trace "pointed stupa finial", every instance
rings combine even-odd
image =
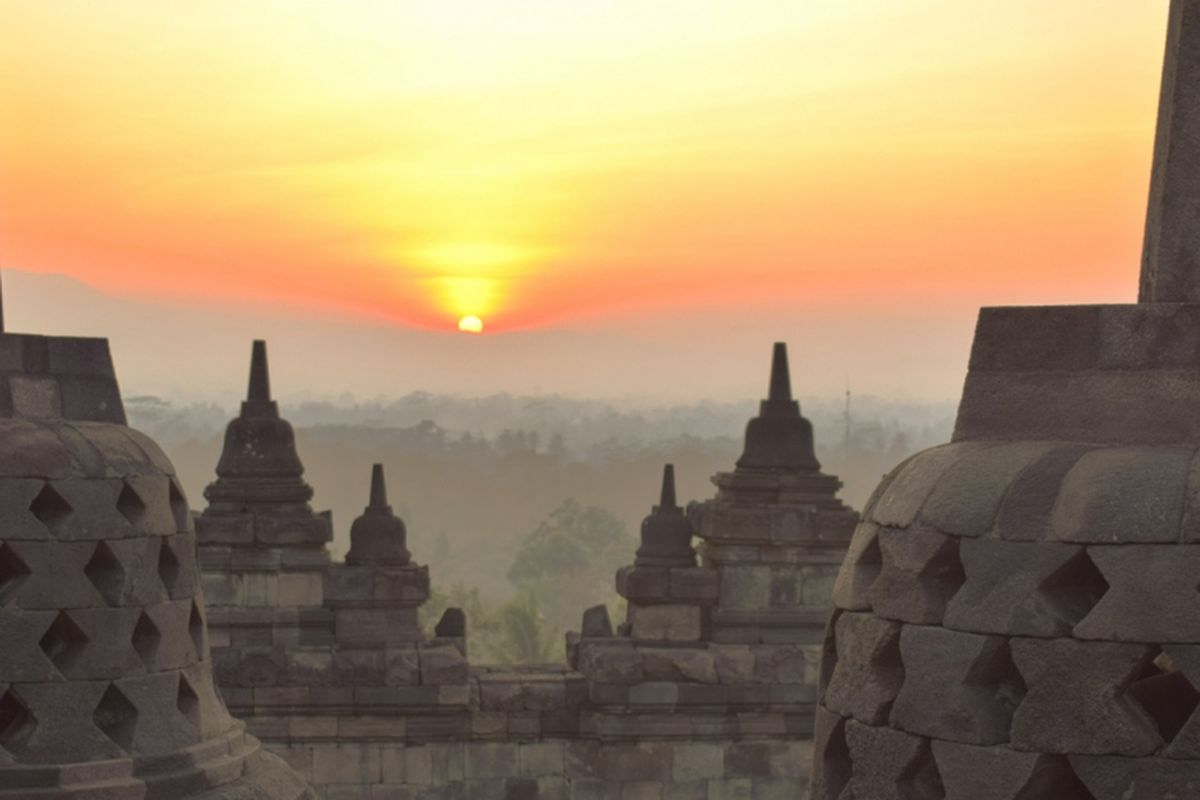
[[[372,470],[369,504],[364,511],[353,523],[351,529],[351,547],[346,556],[346,563],[352,565],[407,566],[411,561],[411,555],[407,548],[407,531],[403,520],[396,516],[388,503],[384,470],[382,464],[374,464]]]
[[[391,513],[391,509],[388,503],[386,484],[383,465],[378,463],[373,465],[368,511]]]
[[[663,470],[660,502],[642,522],[640,544],[635,560],[636,566],[671,567],[695,566],[696,556],[691,544],[693,529],[682,509],[677,505],[674,469],[673,464],[666,464]]]
[[[772,403],[785,402],[790,402],[794,399],[792,395],[786,342],[775,342],[773,352],[768,399]]]
[[[760,403],[759,415],[748,422],[743,454],[736,465],[742,469],[761,469],[777,471],[817,471],[821,467],[815,456],[812,426],[810,422],[801,415],[798,402],[794,400],[791,390],[789,365],[786,344],[778,341],[774,345],[768,398]]]
[[[275,418],[279,417],[278,406],[271,398],[270,377],[266,342],[262,340],[253,340],[248,388],[246,399],[242,404],[241,417],[266,417]]]
[[[252,354],[247,401],[253,403],[265,403],[271,401],[270,382],[266,344],[265,340],[253,340]]]
[[[674,468],[673,464],[666,464],[663,471],[661,496],[659,508],[668,509],[672,509],[677,508]]]

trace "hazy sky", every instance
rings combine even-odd
[[[1131,301],[1135,290],[1168,0],[0,0],[0,264],[29,273],[66,273],[113,300],[84,310],[57,312],[32,296],[52,284],[23,282],[27,308],[11,308],[14,322],[44,332],[112,333],[123,375],[147,389],[220,379],[242,363],[252,332],[294,358],[293,382],[334,393],[329,369],[344,368],[337,385],[359,392],[424,389],[738,395],[753,377],[754,393],[772,340],[788,339],[802,360],[795,370],[810,391],[837,391],[848,378],[865,391],[948,397],[957,391],[976,307],[984,304]],[[480,315],[488,328],[482,338],[455,331],[461,315]],[[177,320],[178,331],[150,330],[138,320]]]

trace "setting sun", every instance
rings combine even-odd
[[[459,320],[458,327],[459,331],[475,334],[483,333],[483,321],[477,316],[469,315],[463,317]]]

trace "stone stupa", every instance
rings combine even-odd
[[[823,665],[812,796],[816,800],[1179,800],[1200,795],[1200,360],[1200,0],[1172,0],[1139,305],[982,309],[952,443],[918,454],[887,475],[866,509],[837,582]]]
[[[302,779],[278,758],[265,752],[227,711],[213,681],[191,515],[170,462],[150,438],[128,428],[106,340],[0,334],[0,798],[72,800],[290,800],[313,797]]]

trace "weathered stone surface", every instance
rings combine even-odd
[[[931,747],[945,787],[947,800],[1032,800],[1039,798],[1058,800],[1092,800],[1079,782],[1065,758],[1014,751],[1006,747],[981,747],[934,740]]]
[[[1085,618],[1074,629],[1078,638],[1122,641],[1200,643],[1200,593],[1197,589],[1197,576],[1200,572],[1200,545],[1129,545],[1088,548],[1088,555],[1109,584],[1109,589]]]
[[[468,676],[468,665],[461,651],[453,645],[431,643],[420,647],[419,653],[421,684],[426,685],[438,685],[460,683],[466,683]]]
[[[813,775],[811,790],[811,800],[846,800],[851,774],[851,761],[846,735],[847,720],[830,712],[821,706],[815,710],[814,737],[814,762],[817,767]]]
[[[632,636],[636,639],[671,641],[698,641],[701,637],[701,608],[690,605],[669,605],[639,606],[630,604],[628,613]]]
[[[911,458],[895,470],[887,488],[874,503],[870,520],[882,526],[904,528],[912,524],[930,494],[950,468],[960,459],[984,445],[971,442],[962,442],[929,449]]]
[[[1196,712],[1200,705],[1200,647],[1175,645],[1164,648],[1164,654],[1155,660],[1156,668],[1165,674],[1152,680],[1150,693],[1142,692],[1142,698],[1156,714],[1160,732],[1169,743],[1165,753],[1171,757],[1196,759],[1200,757],[1200,716]]]
[[[1055,446],[1044,442],[1017,442],[1002,444],[968,453],[958,460],[936,485],[924,504],[917,520],[918,526],[958,536],[975,537],[985,535],[993,529],[1002,502],[1012,483],[1019,474]]]
[[[1182,800],[1200,795],[1200,764],[1194,761],[1148,758],[1137,759],[1071,756],[1069,760],[1077,776],[1096,800]]]
[[[599,605],[588,609],[584,612],[581,633],[582,637],[595,638],[610,638],[614,636],[613,626],[609,617],[607,606]]]
[[[882,569],[882,558],[878,538],[879,525],[864,521],[857,528],[833,588],[832,601],[837,608],[854,611],[865,611],[870,609],[869,591]]]
[[[681,681],[713,684],[718,682],[718,678],[713,655],[705,648],[641,648],[645,676],[647,680]]]
[[[1179,542],[1188,475],[1195,447],[1127,447],[1098,449],[1084,454],[1066,476],[1051,519],[1051,538],[1062,541],[1093,543],[1128,542]]]
[[[966,579],[958,553],[960,539],[926,531],[882,529],[879,533],[879,543],[882,556],[882,569],[867,594],[874,612],[882,617],[918,624],[941,624],[948,603]]]
[[[579,649],[578,670],[594,682],[600,684],[614,684],[629,685],[643,681],[642,654],[630,642],[621,642],[601,645],[581,642]]]
[[[1155,752],[1163,743],[1152,719],[1127,690],[1131,682],[1145,669],[1154,653],[1147,646],[1062,640],[1014,639],[1011,644],[1012,657],[1027,686],[1027,695],[1013,715],[1012,742],[1014,748],[1050,753],[1143,756]]]
[[[824,703],[831,711],[874,725],[886,724],[893,703],[905,677],[900,655],[900,636],[901,626],[866,614],[846,613],[839,618],[836,626],[837,660],[824,695]]]
[[[1074,626],[1090,612],[1108,589],[1108,583],[1082,547],[1063,544],[1009,542],[985,539],[960,542],[959,555],[967,580],[946,607],[945,622],[946,627],[974,632],[1046,637],[1069,636]]]
[[[943,800],[945,792],[928,740],[888,728],[867,726],[852,720],[846,723],[845,732],[852,765],[849,786],[853,800],[892,800],[898,796],[916,800]]]
[[[1049,538],[1048,533],[1053,512],[1065,477],[1083,455],[1095,449],[1093,445],[1062,443],[1045,453],[1022,471],[1012,482],[998,512],[995,523],[995,534],[1002,539],[1012,541],[1044,541]]]
[[[931,627],[905,626],[899,639],[903,664],[921,665],[919,669],[908,670],[889,717],[893,725],[909,732],[945,740],[984,745],[1007,742],[1014,709],[1020,704],[1026,689],[1012,662],[1007,639],[999,637],[984,637]]]

